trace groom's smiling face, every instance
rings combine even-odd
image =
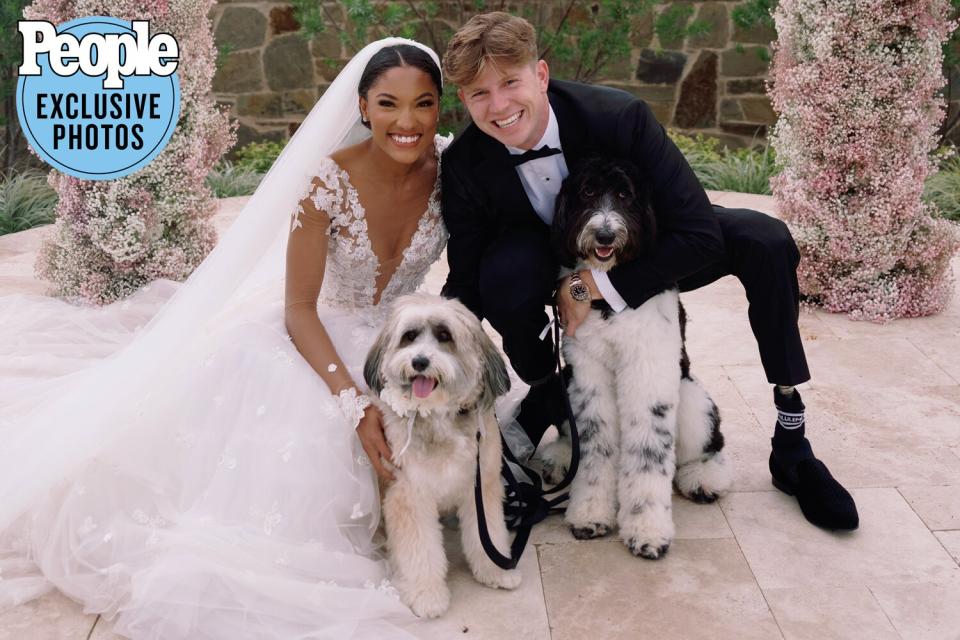
[[[546,62],[541,60],[535,63],[512,66],[498,66],[488,59],[482,71],[472,82],[459,88],[458,95],[468,110],[475,124],[484,132],[505,145],[529,150],[540,141],[546,129],[549,118],[549,105],[547,94],[549,72]]]

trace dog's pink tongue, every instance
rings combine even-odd
[[[435,386],[436,382],[433,378],[422,376],[416,376],[413,381],[412,388],[416,397],[422,399],[427,397],[431,393]]]

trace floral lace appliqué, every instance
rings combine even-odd
[[[316,177],[311,179],[306,191],[300,201],[309,197],[318,211],[331,212],[337,212],[343,209],[343,190],[339,182],[341,170],[330,158],[324,158],[321,163]],[[298,205],[293,215],[291,226],[291,232],[303,226],[300,217],[305,214],[302,205]]]
[[[268,536],[272,535],[275,529],[281,524],[283,517],[279,510],[279,502],[275,500],[272,504],[269,512],[264,512],[263,510],[253,506],[249,507],[249,512],[250,516],[261,520],[263,532]]]
[[[375,309],[376,285],[380,264],[368,237],[366,216],[355,188],[350,184],[348,175],[331,158],[324,158],[317,175],[322,186],[316,186],[311,178],[310,197],[319,210],[325,211],[332,219],[324,279],[318,304],[356,310]],[[438,178],[425,210],[409,245],[403,252],[400,264],[381,293],[377,310],[384,308],[397,297],[417,291],[430,267],[440,256],[447,240],[447,233],[440,214],[439,157],[451,139],[436,136],[435,141],[438,163]],[[294,217],[292,230],[300,226],[299,216],[304,212],[298,210]]]

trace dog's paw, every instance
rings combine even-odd
[[[624,543],[633,555],[652,560],[660,559],[668,552],[670,545],[670,541],[661,539],[657,540],[641,540],[635,537],[631,537],[624,540]]]
[[[621,514],[620,521],[620,538],[633,555],[649,559],[658,559],[667,553],[674,535],[674,526],[669,505],[662,505],[663,508],[650,508],[642,513]]]
[[[417,590],[404,595],[403,600],[419,618],[435,618],[445,613],[449,607],[450,601],[450,592],[446,584],[442,584]]]
[[[607,535],[611,529],[607,524],[591,522],[583,525],[577,525],[571,524],[571,533],[576,539],[583,540],[591,539],[601,537]]]
[[[541,462],[543,479],[548,484],[554,485],[560,483],[564,478],[568,470],[572,456],[572,451],[569,440],[561,438],[545,446],[542,452],[537,455],[537,459]]]
[[[678,490],[683,496],[694,502],[703,504],[713,502],[726,492],[732,484],[733,474],[722,451],[704,460],[696,460],[679,466],[675,475],[675,483]]]
[[[479,582],[489,587],[510,590],[517,588],[522,583],[522,574],[517,570],[504,570],[497,567],[487,567],[473,572],[475,579]]]
[[[568,464],[560,463],[556,463],[552,461],[542,460],[542,473],[544,482],[549,485],[554,485],[559,484],[563,480],[567,473],[569,466]]]
[[[572,535],[578,539],[583,540],[601,537],[607,534],[615,528],[617,520],[617,505],[615,500],[611,501],[608,496],[596,495],[592,496],[581,493],[572,498],[565,515],[565,519],[570,528]]]
[[[696,504],[709,504],[715,502],[719,497],[719,493],[709,492],[701,487],[700,487],[685,496]]]

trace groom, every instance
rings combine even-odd
[[[444,72],[474,120],[444,152],[442,167],[442,213],[450,235],[448,247],[449,275],[443,294],[459,300],[498,331],[515,372],[532,387],[517,418],[535,445],[546,429],[564,419],[561,383],[554,372],[553,343],[538,337],[549,320],[544,310],[554,289],[567,334],[572,336],[591,309],[590,301],[574,302],[567,279],[556,282],[557,266],[548,240],[555,199],[569,168],[586,157],[602,155],[632,159],[649,179],[659,234],[655,250],[631,263],[619,265],[608,273],[586,270],[579,272],[593,299],[603,299],[616,311],[639,306],[652,296],[677,283],[682,291],[693,290],[732,273],[743,283],[749,302],[749,318],[778,412],[769,464],[776,486],[796,497],[807,520],[827,529],[856,529],[859,520],[853,499],[815,456],[804,434],[804,406],[795,386],[810,378],[798,328],[797,249],[785,224],[756,211],[712,206],[691,168],[642,100],[610,88],[549,79],[547,63],[538,59],[535,29],[526,20],[501,12],[476,15],[453,36],[444,57]]]

